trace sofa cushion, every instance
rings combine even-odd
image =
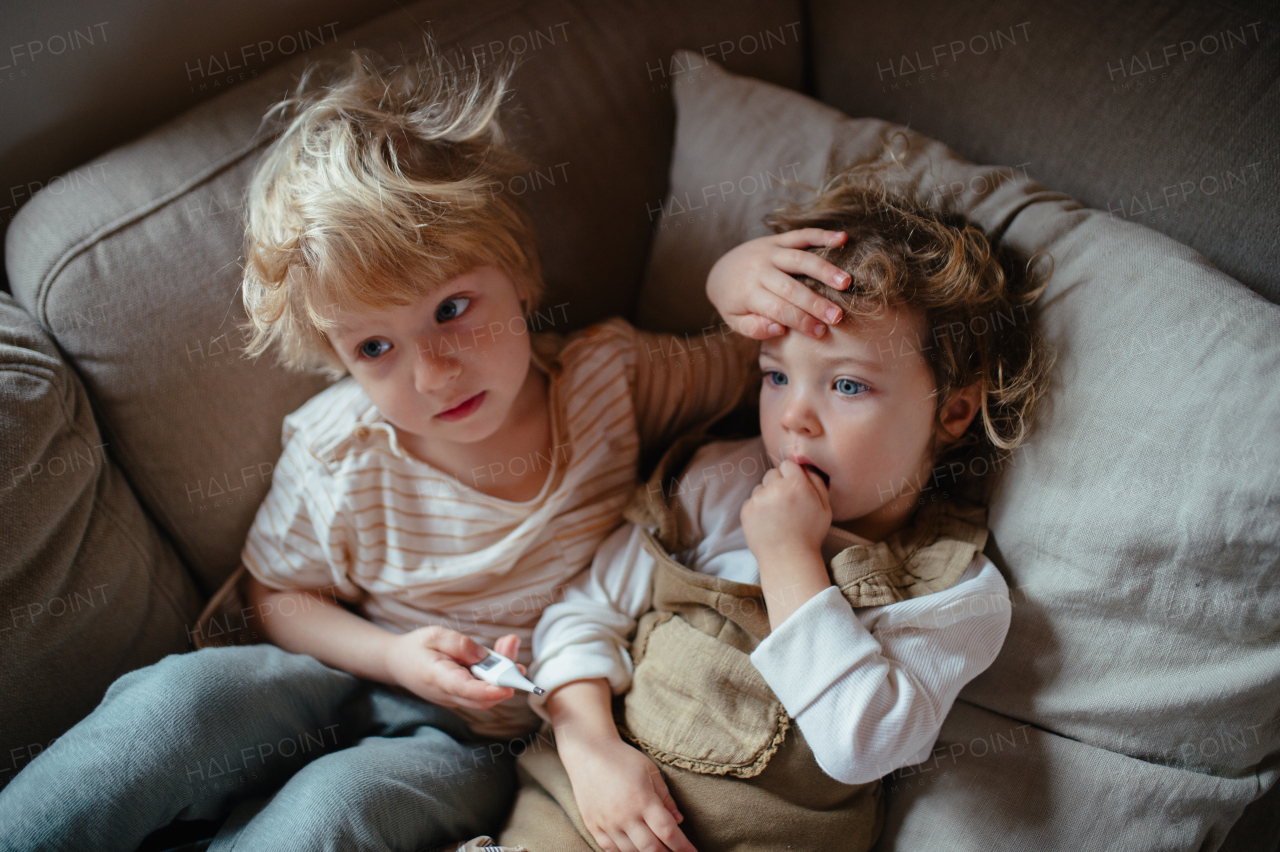
[[[0,524],[0,639],[4,662],[0,672],[0,787],[65,729],[93,710],[115,677],[189,648],[187,629],[200,610],[200,599],[184,567],[140,507],[99,432],[83,386],[38,324],[7,295],[0,294]]]
[[[255,134],[265,109],[285,94],[306,60],[339,58],[355,44],[396,60],[420,50],[427,23],[453,65],[522,56],[508,125],[516,145],[536,166],[499,189],[523,196],[540,232],[549,296],[534,326],[559,332],[632,310],[648,245],[645,204],[657,204],[665,188],[674,118],[669,96],[671,51],[683,42],[702,46],[744,72],[794,87],[801,79],[799,0],[773,0],[743,9],[725,0],[688,6],[671,0],[578,4],[562,0],[515,0],[478,6],[432,1],[398,10],[240,85],[130,145],[111,151],[77,172],[83,177],[56,193],[43,191],[24,207],[10,227],[5,248],[14,296],[48,329],[83,377],[104,432],[139,496],[209,593],[236,567],[241,546],[280,452],[280,425],[284,416],[325,386],[320,377],[289,374],[264,357],[254,364],[240,358],[240,198],[266,139]]]
[[[1159,231],[1196,249],[1225,272],[1274,302],[1280,302],[1280,206],[1274,202],[1280,191],[1280,132],[1280,36],[1273,2],[1253,0],[1225,4],[1159,0],[1119,3],[1097,0],[1063,4],[1008,0],[978,4],[931,0],[912,4],[909,14],[891,0],[861,4],[853,26],[844,0],[816,0],[810,3],[816,96],[851,116],[873,116],[910,126],[978,162],[1019,165],[1039,181],[1069,193],[1085,204]]]
[[[957,208],[1025,257],[1047,251],[1055,267],[1043,300],[1045,329],[1058,354],[1051,397],[1032,439],[993,478],[990,553],[1012,587],[1012,626],[998,659],[962,692],[931,760],[889,779],[889,813],[880,849],[1099,849],[1154,850],[1216,848],[1245,806],[1276,780],[1280,741],[1280,574],[1280,445],[1274,434],[1280,415],[1280,309],[1218,271],[1192,250],[1141,225],[1087,208],[1007,167],[975,166],[914,131],[874,119],[853,119],[800,95],[708,65],[673,85],[678,120],[670,192],[660,213],[642,300],[642,317],[678,331],[706,326],[711,306],[690,296],[721,252],[765,231],[759,220],[778,198],[804,192],[770,180],[770,173],[816,186],[829,171],[890,152],[904,164],[903,184],[924,200]],[[776,185],[752,193],[750,175]],[[703,64],[686,52],[680,62]]]

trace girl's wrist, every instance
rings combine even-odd
[[[797,610],[814,597],[833,585],[820,551],[794,552],[790,555],[772,560],[758,560],[761,571],[761,581],[771,628],[776,629]]]

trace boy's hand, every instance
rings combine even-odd
[[[740,516],[748,546],[760,565],[763,575],[767,563],[772,564],[782,558],[803,553],[819,552],[832,523],[832,515],[827,488],[821,477],[790,460],[785,460],[777,467],[769,470],[741,509]]]
[[[743,243],[722,256],[709,272],[706,286],[708,298],[734,330],[747,337],[762,339],[779,336],[789,327],[819,339],[826,331],[826,325],[838,322],[842,313],[835,304],[813,292],[793,278],[790,273],[803,274],[839,289],[845,289],[851,280],[848,274],[804,248],[811,246],[836,246],[847,238],[846,232],[807,228],[759,238]]]
[[[395,637],[388,648],[386,666],[397,683],[425,700],[442,706],[484,710],[515,695],[512,688],[494,686],[474,677],[467,668],[487,656],[487,649],[460,632],[434,625],[417,629]],[[512,660],[518,652],[520,639],[513,634],[498,639],[494,650]]]
[[[559,750],[572,784],[576,800],[586,825],[601,848],[609,852],[697,852],[677,825],[683,818],[671,797],[659,770],[649,757],[619,739],[615,738],[588,744],[561,742]]]

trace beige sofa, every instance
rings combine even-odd
[[[1060,356],[1052,405],[1033,441],[992,477],[990,553],[1013,589],[1013,626],[999,660],[959,696],[931,761],[888,777],[889,815],[878,849],[1277,849],[1276,777],[1280,770],[1280,440],[1280,308],[1277,190],[1280,41],[1270,9],[1098,4],[1064,10],[1012,2],[984,5],[811,2],[590,4],[515,0],[480,4],[423,3],[392,11],[247,79],[133,142],[105,152],[84,136],[80,170],[34,195],[5,234],[9,296],[0,294],[0,625],[5,701],[0,707],[0,784],[91,708],[115,676],[186,649],[201,605],[230,571],[279,453],[280,420],[325,384],[238,357],[239,196],[265,142],[257,121],[308,59],[332,58],[356,44],[395,58],[416,50],[426,23],[459,63],[522,52],[510,118],[517,145],[537,166],[501,190],[520,194],[540,227],[552,320],[564,331],[619,313],[647,326],[695,333],[715,319],[700,287],[715,256],[758,230],[768,204],[844,161],[895,151],[915,192],[964,211],[1018,250],[1053,257],[1044,321]],[[180,826],[148,846],[162,849],[193,833]]]

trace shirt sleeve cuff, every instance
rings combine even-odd
[[[792,717],[796,717],[811,705],[837,680],[867,656],[880,654],[881,646],[857,618],[850,605],[837,587],[831,586],[808,600],[757,646],[751,657],[752,662]],[[831,672],[831,678],[814,678],[814,671]]]
[[[630,685],[632,673],[631,658],[605,639],[575,646],[572,650],[565,650],[543,661],[531,674],[535,684],[545,690],[544,696],[530,695],[530,704],[541,717],[546,718],[542,708],[547,696],[564,685],[578,680],[606,679],[615,695],[624,692]]]

